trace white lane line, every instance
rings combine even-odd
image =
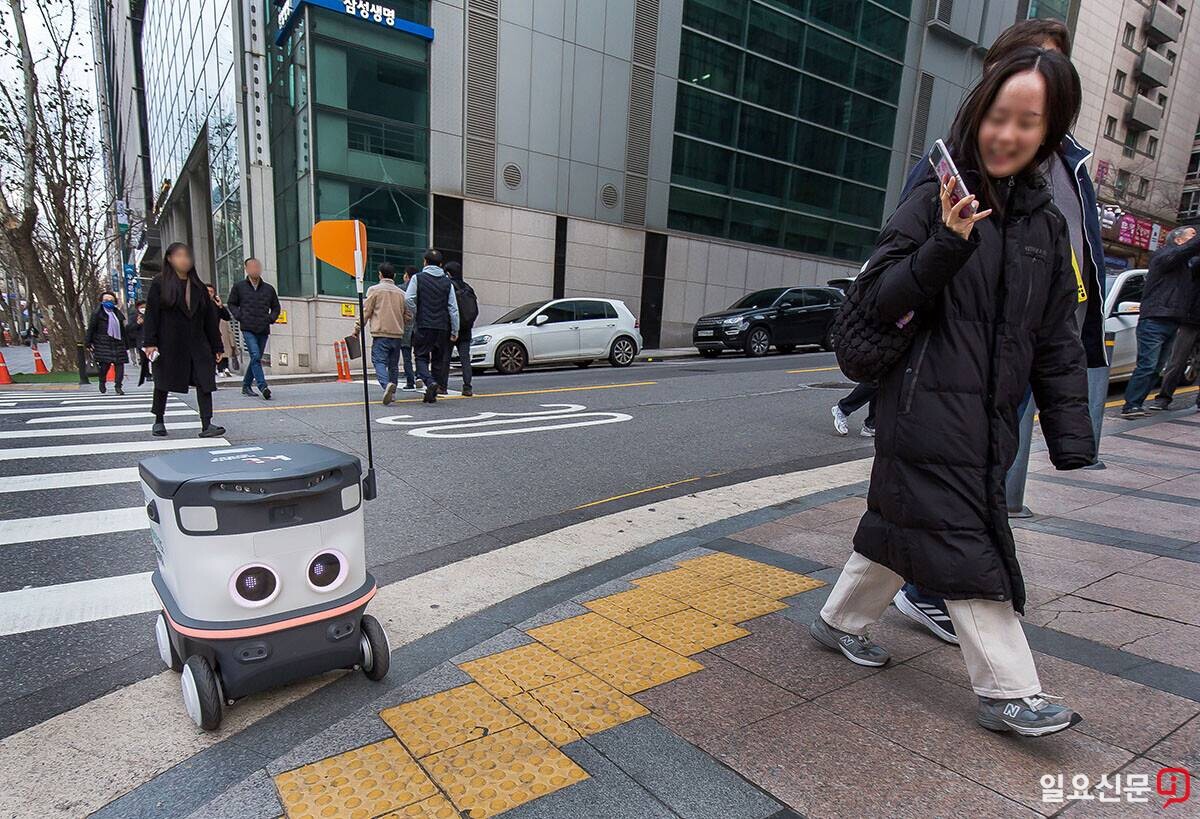
[[[198,439],[154,440],[123,442],[102,442],[86,444],[30,447],[10,449],[0,449],[0,461],[23,460],[36,458],[90,456],[124,453],[144,453],[184,449],[199,449],[228,446],[228,442],[221,439]]]
[[[124,401],[146,400],[152,398],[152,392],[130,392],[122,396],[94,393],[83,395],[77,395],[65,397],[61,394],[42,396],[35,395],[11,396],[0,398],[4,403],[23,402],[31,402],[36,403],[41,402],[65,404],[93,401],[101,401],[109,403],[118,403]]]
[[[99,420],[147,418],[154,418],[154,413],[147,409],[130,412],[58,417],[50,417],[27,419],[25,423],[31,424],[70,423],[69,422]],[[164,416],[173,416],[194,415],[198,414],[196,410],[189,408],[181,408],[177,409],[164,411]]]
[[[148,424],[127,424],[126,425],[108,426],[76,427],[62,429],[32,430],[0,431],[0,440],[20,440],[32,438],[78,436],[141,432],[149,434]],[[165,424],[167,430],[199,429],[201,425],[199,421],[179,422]]]
[[[149,528],[149,520],[144,506],[122,508],[4,520],[0,520],[0,546],[128,531]]]
[[[32,588],[0,593],[0,636],[24,633],[29,631],[140,613],[157,609],[160,605],[150,580],[151,572],[66,583],[48,587]]]
[[[9,409],[0,409],[0,415],[34,414],[39,413],[70,413],[92,411],[114,410],[118,411],[152,407],[152,402],[147,400],[120,404],[120,405],[88,403],[68,406],[42,407],[36,407],[28,406]],[[183,402],[175,401],[168,401],[166,408],[181,408],[190,406]]]
[[[5,493],[71,488],[87,486],[104,486],[116,484],[137,482],[140,480],[138,467],[115,468],[69,472],[34,474],[0,478],[0,494]]]

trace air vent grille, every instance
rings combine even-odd
[[[467,46],[464,191],[467,195],[490,199],[495,198],[496,126],[498,46],[498,0],[470,0],[467,13]]]

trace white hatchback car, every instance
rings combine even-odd
[[[1110,380],[1115,381],[1129,380],[1136,363],[1137,350],[1136,331],[1147,270],[1135,269],[1108,275],[1106,288],[1107,294],[1104,306],[1104,328],[1110,348]]]
[[[532,302],[516,308],[490,324],[476,327],[472,331],[471,354],[472,368],[477,371],[493,367],[502,374],[515,374],[532,364],[572,362],[582,367],[604,357],[615,367],[625,367],[633,363],[643,344],[638,321],[623,302],[618,300],[589,298],[568,298]]]

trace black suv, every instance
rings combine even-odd
[[[704,357],[715,357],[726,349],[743,350],[747,356],[764,356],[772,345],[785,354],[791,352],[799,345],[818,345],[827,350],[832,349],[829,333],[831,323],[845,295],[835,287],[804,287],[764,289],[745,296],[727,310],[702,316],[694,325],[693,344]]]

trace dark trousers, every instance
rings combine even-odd
[[[124,362],[99,362],[98,366],[99,370],[99,382],[102,387],[105,383],[110,365],[114,372],[114,382],[116,387],[121,387],[123,383],[124,369]]]
[[[470,387],[472,382],[472,376],[471,355],[470,351],[471,343],[471,331],[460,332],[458,340],[454,345],[457,351],[461,366],[463,386]]]
[[[1170,350],[1170,343],[1178,329],[1179,322],[1167,319],[1143,318],[1138,321],[1136,330],[1137,346],[1137,359],[1135,369],[1126,388],[1124,399],[1124,411],[1140,407],[1151,390],[1162,368],[1166,365]]]
[[[844,414],[848,416],[852,414],[863,406],[868,405],[868,414],[864,424],[868,427],[874,428],[875,405],[874,400],[878,390],[878,384],[868,382],[864,382],[856,385],[852,392],[838,402],[838,406]]]
[[[196,391],[198,408],[203,428],[209,428],[213,413],[212,392],[201,391],[198,387]],[[168,391],[155,389],[153,393],[152,412],[156,423],[162,423],[169,394]]]
[[[1176,333],[1167,365],[1163,375],[1163,383],[1155,400],[1169,404],[1183,377],[1188,362],[1196,345],[1197,339],[1200,335],[1200,325],[1181,324]],[[1200,407],[1200,397],[1196,403]]]
[[[427,385],[436,383],[440,387],[448,387],[449,361],[451,345],[449,331],[419,328],[413,332],[413,343],[417,377]]]
[[[410,388],[414,386],[414,380],[415,376],[413,356],[413,349],[411,344],[402,344],[400,348],[401,358],[406,380],[405,386]]]

